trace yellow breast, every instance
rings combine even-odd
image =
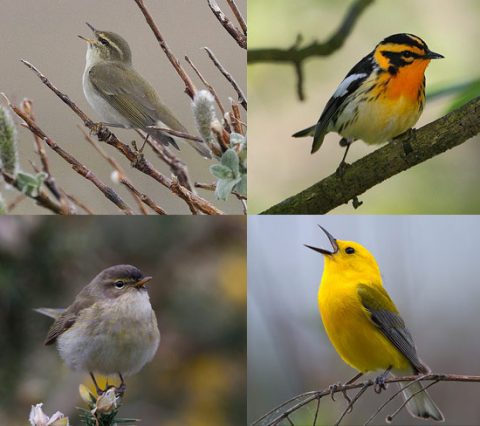
[[[319,307],[323,323],[330,341],[343,360],[352,367],[362,372],[384,370],[391,366],[395,369],[405,370],[409,368],[409,362],[376,327],[371,321],[367,313],[362,306],[356,290],[358,282],[345,280],[344,278],[332,280],[327,276],[323,276],[318,295]]]

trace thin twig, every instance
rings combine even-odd
[[[218,5],[215,0],[207,0],[209,6],[213,13],[221,24],[231,36],[232,36],[239,46],[246,50],[247,47],[247,39],[246,34],[241,32],[230,20],[222,11]]]
[[[432,386],[439,382],[439,380],[438,379],[433,381],[424,387],[423,387],[415,392],[406,399],[405,400],[399,408],[393,413],[386,418],[387,422],[391,422],[407,404],[413,398],[420,393],[425,391]]]
[[[134,213],[132,210],[114,190],[103,183],[92,171],[82,164],[50,138],[21,110],[9,102],[8,105],[19,117],[23,119],[27,128],[41,138],[50,148],[71,165],[73,170],[94,184],[103,194],[107,198],[126,214],[130,215]]]
[[[400,386],[399,390],[398,390],[381,405],[377,408],[377,409],[371,416],[362,426],[366,426],[370,424],[373,420],[381,411],[387,405],[391,402],[406,389],[409,387],[422,380],[423,376],[423,375],[418,377],[418,379],[411,382],[410,382],[404,386]]]
[[[26,199],[27,199],[27,196],[26,195],[22,193],[16,197],[6,206],[6,211],[9,213],[11,213],[20,203]]]
[[[291,414],[312,401],[318,398],[331,395],[333,393],[343,392],[354,389],[367,388],[376,384],[372,379],[367,381],[343,385],[341,384],[332,389],[330,386],[322,390],[308,392],[296,396],[284,402],[271,410],[252,423],[252,426],[272,426],[277,424]],[[448,382],[461,382],[480,383],[480,376],[447,374],[430,374],[422,376],[403,376],[391,377],[385,380],[385,383],[398,383],[419,381]]]
[[[144,4],[143,0],[134,0],[140,9],[144,16],[147,22],[154,34],[162,49],[173,66],[178,74],[185,84],[185,91],[188,96],[193,100],[196,92],[196,89],[192,81],[188,75],[181,66],[177,58],[176,58],[167,44],[166,41],[160,32],[151,15]]]
[[[241,13],[237,5],[234,0],[226,0],[231,9],[239,24],[245,36],[247,36],[247,27],[246,22]]]
[[[137,190],[127,177],[124,170],[116,160],[107,154],[99,144],[95,141],[79,126],[78,126],[85,138],[111,166],[118,174],[120,183],[124,185],[129,191],[135,200],[142,214],[146,215],[147,213],[143,205],[143,202],[159,214],[166,214],[165,210],[156,204],[151,198]]]
[[[243,92],[237,83],[231,75],[223,66],[208,47],[204,47],[204,49],[208,55],[215,65],[224,76],[230,83],[236,92],[238,97],[238,100],[245,110],[247,110],[247,99]]]
[[[36,148],[38,156],[39,155],[42,166],[42,170],[47,176],[45,180],[45,184],[50,191],[60,202],[64,203],[66,202],[62,197],[62,191],[57,185],[54,178],[51,173],[45,148],[43,140],[36,134],[32,133]],[[24,113],[34,122],[36,122],[32,107],[32,101],[29,99],[24,99],[21,104],[21,107]]]
[[[346,414],[352,410],[354,404],[369,387],[370,386],[369,382],[365,382],[363,387],[361,387],[359,391],[357,393],[349,402],[349,403],[342,413],[339,418],[336,422],[334,426],[338,426]]]

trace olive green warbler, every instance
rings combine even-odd
[[[152,360],[159,346],[160,335],[155,314],[151,306],[146,285],[152,278],[143,274],[139,269],[130,265],[116,265],[103,270],[86,286],[80,291],[71,305],[65,309],[40,308],[35,311],[56,319],[45,338],[46,346],[56,342],[61,357],[71,369],[89,372],[99,395],[104,392],[97,384],[94,373],[99,373],[105,375],[118,374],[122,384],[117,388],[118,394],[123,394],[126,386],[123,377],[136,373],[141,370],[146,363]]]
[[[86,58],[86,64],[83,76],[83,89],[87,101],[106,125],[120,127],[141,129],[160,143],[168,146],[170,144],[179,149],[174,137],[164,132],[148,127],[157,126],[181,132],[187,133],[186,129],[160,99],[155,90],[132,66],[132,57],[130,48],[126,40],[116,33],[97,30],[91,24],[86,24],[94,33],[94,39],[78,36],[88,43]],[[210,150],[204,142],[186,141],[205,158],[211,158]]]

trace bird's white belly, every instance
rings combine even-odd
[[[160,337],[155,316],[150,304],[147,293],[140,292],[129,297],[126,295],[122,296],[122,301],[108,302],[104,305],[102,310],[91,308],[89,319],[82,321],[80,317],[72,327],[59,336],[57,341],[60,354],[67,365],[74,370],[95,372],[107,375],[111,374],[120,373],[126,376],[137,373],[148,362],[153,358],[159,345]]]
[[[131,127],[130,122],[107,102],[97,91],[90,82],[88,75],[90,68],[86,68],[83,75],[83,88],[84,94],[89,104],[98,116],[101,121],[108,124],[111,124],[127,128]]]

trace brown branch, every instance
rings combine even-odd
[[[51,173],[45,148],[43,140],[36,134],[32,133],[36,148],[38,156],[39,155],[42,166],[42,170],[47,176],[45,180],[45,185],[55,197],[58,200],[63,203],[67,202],[62,197],[62,191],[57,185],[54,178]],[[32,121],[36,123],[35,117],[33,113],[32,105],[32,101],[29,99],[24,99],[22,102],[21,107],[23,111]]]
[[[207,53],[210,58],[214,63],[215,65],[224,76],[230,83],[236,92],[238,97],[238,100],[245,110],[247,110],[247,99],[243,92],[237,83],[230,74],[223,66],[208,47],[204,47],[204,49]]]
[[[419,129],[408,131],[383,147],[364,157],[347,167],[343,176],[334,173],[301,192],[265,210],[262,214],[323,214],[351,200],[355,200],[358,196],[374,186],[395,175],[463,143],[472,137],[480,133],[480,96],[439,119]]]
[[[222,11],[218,5],[215,0],[207,0],[209,6],[213,13],[221,24],[226,30],[234,39],[241,48],[246,49],[247,47],[247,40],[246,33],[242,33],[229,19]]]
[[[325,41],[320,43],[316,40],[304,47],[300,47],[302,36],[298,35],[294,44],[288,48],[253,48],[248,50],[247,58],[248,64],[269,63],[281,63],[293,65],[297,76],[297,91],[300,101],[305,99],[303,88],[304,82],[303,64],[306,60],[312,57],[320,57],[330,55],[342,47],[345,41],[350,34],[359,18],[366,8],[372,4],[374,0],[355,0],[345,16],[342,23],[332,35]]]
[[[23,60],[21,61],[36,74],[44,84],[56,94],[66,105],[70,107],[79,118],[83,121],[84,125],[92,131],[100,141],[104,142],[112,146],[122,153],[131,163],[134,168],[151,177],[184,200],[191,208],[192,204],[199,210],[206,214],[222,214],[224,213],[207,201],[178,184],[175,180],[170,179],[163,175],[154,168],[151,163],[142,156],[135,152],[127,145],[119,140],[109,129],[102,125],[94,122],[65,94],[58,89],[37,69],[27,61]]]
[[[142,214],[147,214],[147,212],[143,206],[143,203],[159,214],[167,214],[164,209],[157,205],[151,198],[137,190],[127,177],[124,170],[116,160],[107,154],[103,148],[86,133],[83,129],[78,126],[85,138],[94,148],[111,166],[118,174],[118,178],[121,184],[127,188],[135,200]]]
[[[196,92],[196,89],[192,81],[188,75],[181,66],[178,60],[174,55],[170,49],[155,23],[152,17],[144,4],[143,0],[134,0],[140,9],[144,16],[147,22],[154,34],[160,46],[175,69],[178,74],[185,84],[185,93],[193,100],[194,96]]]
[[[354,402],[370,387],[375,386],[375,381],[369,380],[363,382],[341,385],[330,386],[322,390],[307,392],[296,396],[284,402],[253,422],[251,426],[271,426],[278,425],[282,420],[287,419],[290,415],[311,402],[317,400],[317,403],[323,397],[332,395],[336,393],[344,393],[349,390],[360,389],[358,397],[350,403],[348,408],[352,408]],[[422,376],[400,376],[387,378],[384,383],[404,383],[424,381],[433,381],[429,386],[438,382],[459,382],[480,383],[480,376],[447,374],[429,374]],[[395,393],[394,397],[389,398],[387,402],[389,402],[402,391]],[[382,408],[386,405],[385,403]]]
[[[73,170],[96,186],[101,191],[105,197],[113,203],[127,215],[132,215],[133,211],[114,190],[106,185],[89,169],[78,161],[69,153],[62,148],[54,141],[45,134],[32,119],[21,110],[9,102],[8,105],[19,117],[23,119],[27,128],[39,137],[54,151],[62,158],[71,165]]]
[[[49,198],[48,194],[43,190],[39,188],[38,194],[35,196],[28,194],[24,194],[28,197],[36,201],[38,205],[47,209],[51,211],[56,214],[65,215],[70,213],[68,209],[66,209],[62,206]],[[18,182],[15,177],[0,169],[0,172],[4,179],[6,183],[7,183],[14,187],[19,191],[23,193],[21,185]]]
[[[231,9],[241,28],[245,36],[247,36],[247,26],[245,20],[242,15],[238,8],[237,3],[236,5],[235,0],[226,0]]]

